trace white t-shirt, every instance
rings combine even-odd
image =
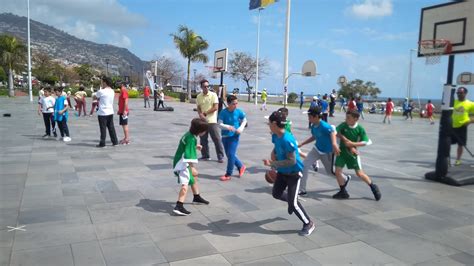
[[[100,90],[96,93],[96,97],[98,98],[99,104],[99,109],[97,113],[100,116],[104,116],[113,115],[114,113],[113,105],[115,94],[114,90],[113,90],[109,87],[107,87]]]
[[[41,104],[42,108],[42,113],[53,113],[54,111],[54,107],[56,99],[55,98],[51,96],[45,97],[44,96],[39,100],[39,104]]]

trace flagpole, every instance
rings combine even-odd
[[[29,95],[29,99],[31,103],[33,101],[32,88],[31,65],[31,57],[30,38],[30,13],[29,0],[27,0],[27,18],[28,16],[27,23],[27,34],[28,34],[27,38],[28,58],[28,77]]]
[[[285,108],[287,104],[288,78],[287,80],[288,72],[288,63],[289,45],[289,41],[290,21],[290,14],[291,0],[287,0],[286,24],[285,38],[284,63],[284,73],[283,77],[284,93],[284,99],[283,101],[284,103]]]
[[[255,105],[258,105],[258,94],[259,76],[259,51],[260,33],[260,16],[261,10],[265,9],[262,7],[261,6],[258,10],[258,18],[257,35],[257,39],[256,58],[256,71],[255,78],[256,76],[255,87]]]

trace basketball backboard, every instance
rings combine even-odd
[[[347,85],[347,80],[345,76],[343,75],[339,77],[337,81],[337,84],[341,86],[341,87]]]
[[[308,60],[303,64],[302,69],[302,75],[305,76],[316,76],[317,72],[316,62],[315,64],[315,62],[311,60]]]
[[[226,48],[224,49],[223,49],[215,51],[214,62],[214,70],[213,70],[215,73],[220,72],[226,72],[227,70],[227,61],[228,49]]]
[[[455,1],[443,4],[422,8],[421,13],[419,37],[419,42],[431,40],[445,40],[450,42],[451,48],[451,52],[448,54],[470,53],[474,52],[474,0],[467,0],[463,1]],[[425,49],[419,44],[418,57],[431,56],[434,50]]]
[[[474,85],[474,74],[470,72],[463,72],[459,74],[457,78],[457,85]]]

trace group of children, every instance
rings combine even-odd
[[[69,104],[67,99],[67,95],[63,94],[63,87],[58,87],[54,88],[54,93],[56,98],[52,96],[52,90],[49,86],[43,89],[43,96],[40,97],[38,103],[38,114],[41,115],[42,114],[45,126],[45,135],[43,135],[43,138],[50,138],[52,133],[56,139],[57,135],[56,124],[60,131],[61,137],[64,142],[70,142],[71,140],[67,123],[68,118],[68,114]]]
[[[277,175],[272,192],[273,198],[288,202],[288,214],[295,213],[304,225],[299,234],[304,236],[312,233],[316,225],[298,200],[298,195],[305,195],[309,167],[319,160],[321,160],[328,175],[332,176],[332,165],[333,155],[336,155],[335,165],[336,167],[335,174],[340,190],[332,197],[336,199],[346,199],[350,197],[346,187],[352,177],[343,174],[343,168],[354,169],[357,176],[361,178],[370,188],[376,201],[381,200],[381,194],[378,187],[362,169],[358,147],[370,145],[371,142],[362,126],[357,123],[360,115],[356,110],[349,110],[346,115],[345,121],[335,128],[323,120],[324,114],[319,106],[309,108],[308,115],[308,120],[310,124],[311,136],[299,145],[291,132],[291,122],[287,118],[289,109],[283,108],[274,112],[268,117],[268,125],[272,135],[271,139],[274,146],[269,159],[264,159],[263,164],[277,170]],[[196,168],[197,160],[197,151],[202,147],[197,144],[197,137],[206,133],[208,125],[205,119],[196,118],[191,121],[191,127],[180,140],[173,162],[173,170],[181,187],[176,205],[173,212],[179,215],[190,215],[183,205],[189,185],[194,193],[193,203],[210,204],[200,196],[197,181],[198,172]],[[246,122],[245,113],[237,108],[238,100],[233,94],[227,98],[227,108],[220,113],[218,122],[222,130],[222,139],[228,160],[226,174],[220,179],[224,181],[229,180],[233,170],[236,166],[241,177],[246,168],[236,156],[240,133],[244,130]],[[300,153],[299,147],[308,144],[316,140],[315,145],[308,154]],[[338,145],[337,138],[341,139]]]

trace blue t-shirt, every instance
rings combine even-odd
[[[283,167],[277,168],[277,171],[281,173],[294,173],[302,171],[303,167],[303,164],[300,157],[298,150],[298,146],[292,134],[285,132],[282,137],[279,138],[276,134],[272,134],[272,142],[274,146],[275,151],[277,160],[284,160],[288,159],[286,154],[290,153],[295,152],[296,164],[292,166],[288,167]]]
[[[233,126],[236,130],[237,129],[239,128],[243,120],[246,116],[244,112],[240,109],[236,109],[232,112],[231,112],[226,108],[220,112],[218,116],[218,120],[221,120],[224,124]],[[231,137],[237,134],[234,132],[224,129],[222,129],[222,134],[221,132],[222,137]]]
[[[321,100],[320,105],[321,103],[321,111],[324,113],[328,111],[328,102],[324,100]]]
[[[360,114],[363,110],[363,102],[361,101],[357,101],[356,104],[357,109]]]
[[[312,125],[311,128],[311,132],[312,136],[316,139],[315,147],[316,147],[318,151],[325,153],[329,153],[333,152],[331,139],[331,135],[334,131],[333,127],[328,123],[322,120],[320,120],[320,122],[318,126]]]

